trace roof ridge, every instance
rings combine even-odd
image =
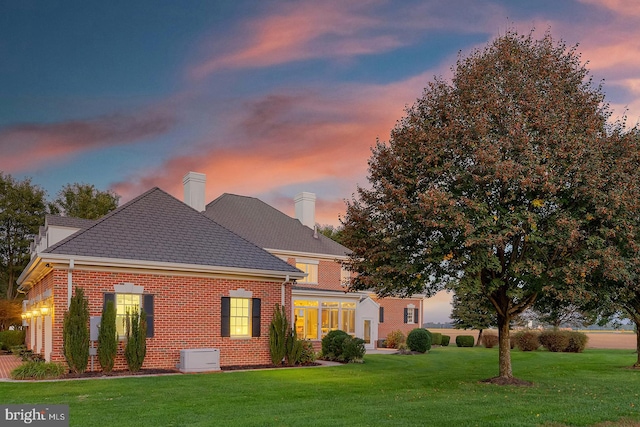
[[[134,198],[126,203],[101,217],[95,220],[94,224],[84,229],[82,229],[51,246],[45,249],[43,252],[49,252],[54,250],[58,248],[72,240],[82,235],[91,230],[103,222],[107,219],[112,217],[123,211],[144,197],[153,192],[157,190],[162,192],[172,197],[172,196],[162,190],[158,187],[154,187],[149,190]]]

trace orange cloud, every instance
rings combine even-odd
[[[167,114],[155,112],[131,116],[117,115],[105,116],[87,120],[77,120],[47,124],[20,124],[8,126],[0,130],[0,147],[5,172],[12,172],[34,167],[62,159],[66,160],[82,152],[109,146],[126,144],[164,133],[174,124],[174,119]]]

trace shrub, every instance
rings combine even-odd
[[[568,347],[569,343],[569,335],[566,331],[552,330],[546,330],[541,332],[538,338],[540,344],[549,351],[554,352],[563,352]]]
[[[492,348],[498,345],[499,343],[499,339],[498,335],[485,333],[482,338],[482,342],[486,349],[487,348]]]
[[[341,330],[333,330],[328,333],[322,340],[322,357],[327,360],[338,360],[342,353],[343,349],[343,342],[349,335],[345,332]]]
[[[442,333],[433,332],[431,333],[432,341],[432,345],[442,345]]]
[[[377,342],[377,348],[386,348],[386,339],[379,339]]]
[[[444,346],[448,346],[450,342],[450,336],[448,335],[442,335],[442,340],[441,345]]]
[[[25,330],[7,330],[5,331],[0,331],[0,349],[5,350],[11,350],[11,348],[17,346],[24,345],[25,341]]]
[[[63,365],[57,363],[53,363],[37,361],[29,361],[14,369],[11,373],[11,378],[18,380],[45,379],[53,379],[61,377],[65,373],[65,369]]]
[[[385,344],[387,348],[393,348],[398,349],[400,345],[406,343],[406,338],[404,334],[400,330],[396,330],[391,332],[387,335]]]
[[[416,351],[421,353],[425,353],[427,351],[431,348],[431,336],[426,329],[420,328],[416,328],[408,333],[406,344],[408,348],[412,351]]]
[[[341,355],[338,359],[338,361],[348,363],[353,362],[358,363],[362,363],[363,359],[365,353],[364,340],[360,338],[356,338],[349,336],[343,342],[343,350]]]
[[[286,346],[290,328],[286,315],[285,309],[276,304],[273,317],[269,329],[269,341],[271,360],[274,365],[281,365],[287,352]]]
[[[84,289],[77,287],[75,293],[71,300],[69,308],[64,314],[63,329],[63,344],[64,356],[71,371],[75,373],[83,373],[87,367],[89,356],[89,313],[88,302],[84,295]]]
[[[516,333],[514,336],[515,345],[522,351],[532,351],[537,350],[540,346],[539,337],[539,333],[536,331],[528,330],[524,330]]]
[[[311,342],[307,340],[299,340],[302,344],[302,350],[296,364],[304,365],[308,365],[314,363],[316,359],[316,355],[315,351]]]
[[[473,347],[474,345],[475,339],[473,336],[469,335],[461,335],[456,337],[456,345],[459,347]]]
[[[98,343],[97,354],[99,362],[104,372],[112,372],[115,361],[118,345],[118,336],[116,326],[116,309],[113,301],[107,301],[102,313],[98,336]]]
[[[568,331],[569,340],[569,344],[564,351],[569,352],[581,353],[585,349],[588,342],[588,336],[583,333],[575,331]]]
[[[126,320],[126,335],[125,356],[129,371],[136,372],[140,370],[146,356],[146,334],[147,330],[146,317],[144,310],[138,312],[135,308],[132,313],[127,313]]]

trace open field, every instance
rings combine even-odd
[[[581,331],[586,333],[589,338],[587,348],[600,349],[636,349],[636,333],[629,331],[621,332],[599,331]],[[455,337],[462,335],[472,335],[477,340],[478,334],[477,330],[442,329],[432,329],[428,329],[433,332],[438,332],[451,337],[451,343],[455,346]],[[497,335],[497,330],[490,331]]]
[[[497,349],[439,347],[424,355],[366,355],[365,363],[332,367],[304,368],[137,378],[123,378],[31,383],[0,383],[0,403],[69,404],[71,426],[334,426],[477,426],[640,426],[640,371],[628,369],[637,356],[630,350],[587,350],[583,353],[512,352],[514,374],[535,384],[531,387],[502,387],[479,382],[497,374]]]

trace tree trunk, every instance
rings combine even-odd
[[[634,321],[635,325],[636,335],[636,348],[637,360],[636,362],[633,366],[636,368],[640,368],[640,325],[638,321]],[[635,318],[639,321],[640,319]]]
[[[511,361],[510,350],[510,319],[506,316],[498,315],[499,341],[499,377],[506,378],[513,378]]]
[[[480,346],[481,344],[483,333],[483,329],[479,329],[479,332],[476,344],[476,346]]]

